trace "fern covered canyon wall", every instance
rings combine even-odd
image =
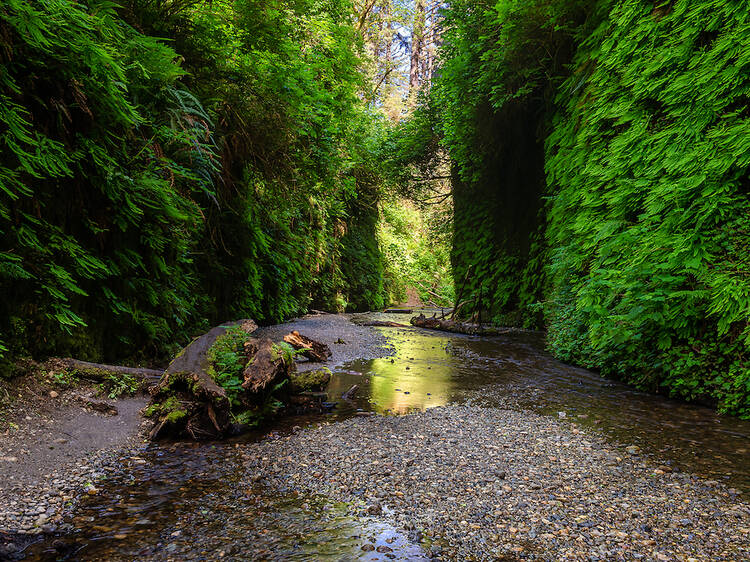
[[[0,289],[0,346],[11,355],[57,353],[86,357],[159,356],[171,351],[194,331],[231,318],[249,316],[270,323],[304,312],[311,305],[333,309],[382,307],[381,255],[375,241],[380,181],[371,154],[379,118],[362,103],[362,39],[352,24],[347,2],[210,2],[184,1],[164,2],[46,1],[11,0],[0,7]]]
[[[750,417],[750,12],[743,1],[554,0],[475,2],[458,1],[447,12],[445,59],[428,109],[443,114],[443,135],[453,163],[456,214],[453,256],[456,284],[468,277],[469,292],[476,298],[484,286],[483,308],[498,321],[548,329],[548,346],[558,357],[615,376],[641,388],[718,405],[720,411]]]
[[[0,356],[64,354],[87,359],[151,360],[168,357],[192,336],[217,323],[244,316],[272,324],[315,308],[333,311],[378,309],[404,293],[405,273],[392,267],[390,277],[378,239],[382,208],[399,207],[406,196],[394,187],[398,175],[387,170],[395,123],[404,116],[412,92],[399,81],[410,74],[400,61],[410,56],[406,28],[423,30],[429,15],[408,4],[322,0],[123,1],[8,0],[0,10]],[[417,58],[415,90],[423,80],[430,42],[419,38],[424,53]]]

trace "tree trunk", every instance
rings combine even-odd
[[[425,0],[416,0],[415,7],[414,21],[412,29],[411,42],[410,76],[409,80],[410,90],[410,95],[416,95],[420,85],[420,68],[422,60],[424,41],[425,13]]]
[[[61,360],[52,359],[50,365],[54,369],[61,368],[70,371],[76,371],[78,375],[84,378],[101,381],[113,374],[126,374],[145,381],[156,382],[162,375],[164,371],[155,369],[118,366],[87,362],[71,358],[59,359]]]
[[[410,321],[413,326],[423,328],[470,335],[498,335],[514,331],[510,329],[500,329],[489,327],[484,327],[479,324],[460,322],[448,319],[437,318],[436,315],[432,317],[425,317],[422,313],[418,316],[414,317]]]
[[[222,437],[228,433],[231,427],[230,402],[224,389],[215,382],[209,372],[208,350],[228,328],[240,325],[248,334],[258,328],[252,320],[243,320],[214,328],[205,334],[195,339],[176,356],[164,372],[159,383],[150,389],[152,400],[146,412],[157,419],[149,435],[152,440],[167,434],[178,436],[188,436],[194,439],[209,439]]]

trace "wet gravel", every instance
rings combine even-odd
[[[134,463],[143,462],[138,455],[143,452],[145,445],[132,444],[88,453],[75,462],[48,473],[37,484],[11,486],[0,489],[0,561],[10,557],[35,540],[37,536],[52,534],[69,514],[74,512],[81,501],[100,495],[107,480],[114,475],[120,473]]]
[[[118,416],[106,416],[87,410],[66,397],[75,393],[60,391],[59,398],[47,398],[49,405],[44,410],[35,406],[28,409],[28,415],[23,415],[24,402],[13,406],[22,412],[4,433],[0,435],[0,558],[13,550],[18,540],[6,538],[12,533],[35,535],[51,531],[73,507],[80,496],[95,495],[97,483],[119,468],[123,459],[144,447],[138,430],[145,425],[138,412],[146,403],[145,397],[127,398],[117,402]]]
[[[245,450],[247,486],[259,482],[283,492],[320,493],[336,501],[351,502],[353,514],[383,517],[421,542],[433,557],[455,560],[535,559],[542,560],[750,560],[750,508],[733,489],[674,469],[642,454],[636,445],[614,445],[566,420],[525,412],[470,406],[448,406],[400,417],[369,416],[305,429],[280,439],[251,445]]]

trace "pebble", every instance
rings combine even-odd
[[[320,494],[336,502],[348,502],[352,514],[385,519],[415,537],[429,537],[428,551],[447,560],[484,560],[505,559],[564,560],[658,559],[659,554],[670,560],[750,560],[750,536],[739,531],[750,526],[750,507],[717,483],[710,487],[693,475],[671,471],[641,455],[638,446],[627,446],[628,458],[618,458],[618,447],[584,430],[574,434],[567,423],[534,413],[467,406],[446,406],[400,417],[388,416],[358,417],[313,429],[305,429],[277,440],[250,444],[245,451],[246,477],[277,468],[263,483],[283,493]],[[654,478],[655,469],[663,473]]]
[[[119,449],[103,450],[92,453],[79,461],[76,465],[62,468],[45,476],[43,485],[31,488],[22,486],[2,485],[0,489],[0,531],[14,533],[19,531],[31,534],[54,532],[65,514],[72,513],[82,496],[99,494],[99,489],[91,483],[104,478],[107,472],[121,470],[128,456],[142,450],[138,445]],[[60,438],[55,443],[63,444],[68,440]],[[0,460],[17,461],[16,457],[4,459],[0,456]],[[23,505],[24,509],[19,509],[18,505]]]

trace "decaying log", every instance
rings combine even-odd
[[[231,425],[230,402],[223,388],[214,381],[209,372],[209,364],[207,353],[218,337],[224,334],[228,328],[239,325],[248,332],[257,329],[257,325],[249,319],[216,327],[194,340],[175,357],[163,374],[158,384],[151,388],[152,400],[145,412],[158,418],[148,437],[155,439],[167,433],[199,439],[216,438],[227,433]]]
[[[422,313],[418,316],[412,317],[411,324],[416,327],[438,330],[448,332],[470,335],[497,335],[505,333],[504,330],[491,327],[486,327],[478,324],[459,322],[454,320],[438,318],[435,314],[431,317],[425,317]]]
[[[157,384],[150,389],[152,400],[143,413],[156,421],[149,437],[155,439],[166,435],[199,439],[216,439],[254,427],[260,422],[280,413],[324,411],[326,405],[324,392],[319,397],[310,394],[324,390],[330,378],[330,371],[324,370],[295,374],[296,366],[286,345],[276,345],[269,339],[257,339],[250,336],[255,324],[237,322],[215,328],[192,342],[173,360]],[[318,358],[326,359],[332,354],[326,346],[294,332],[284,339],[295,347],[312,350]],[[244,329],[219,340],[229,328],[238,325]],[[231,354],[231,361],[225,361],[226,353]]]
[[[325,362],[333,355],[328,346],[324,344],[311,339],[303,335],[296,331],[294,331],[283,337],[284,341],[293,347],[298,350],[305,350],[302,354],[311,361],[318,362]]]
[[[71,358],[64,358],[66,359],[54,360],[54,367],[76,372],[83,378],[99,381],[104,380],[108,376],[114,374],[126,374],[145,381],[156,381],[162,376],[163,370],[117,366],[89,362],[78,360]]]
[[[269,339],[265,339],[260,341],[253,359],[249,362],[244,371],[244,381],[241,387],[253,393],[257,393],[278,383],[284,378],[288,377],[288,369],[282,356],[274,348],[273,342]]]

